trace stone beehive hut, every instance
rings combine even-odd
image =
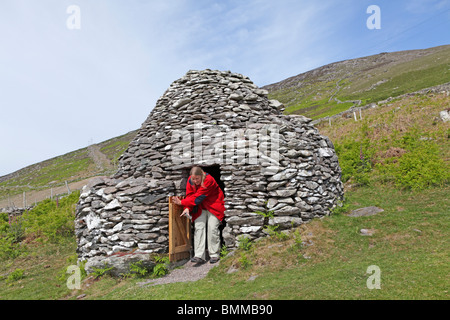
[[[85,259],[97,256],[106,256],[118,252],[135,250],[143,252],[168,252],[168,195],[184,195],[190,167],[198,164],[215,177],[225,194],[226,223],[222,233],[224,243],[229,247],[235,246],[240,236],[255,238],[264,236],[264,225],[270,224],[288,228],[299,225],[313,218],[327,215],[344,193],[340,178],[341,172],[333,145],[328,138],[320,135],[309,119],[302,116],[282,116],[282,105],[277,101],[268,99],[266,90],[259,89],[249,78],[237,73],[206,70],[202,71],[190,71],[182,78],[174,82],[157,102],[155,107],[126,151],[121,157],[118,171],[114,176],[96,178],[83,188],[77,208],[75,223],[79,257]],[[268,219],[255,211],[273,212],[273,218]]]

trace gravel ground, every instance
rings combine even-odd
[[[205,263],[200,265],[187,261],[181,268],[177,268],[172,270],[169,274],[163,277],[157,279],[153,279],[143,282],[138,283],[138,285],[143,286],[150,286],[164,284],[179,282],[197,281],[204,278],[208,274],[209,270],[218,265],[219,265],[220,261],[214,264],[210,264],[209,261]]]

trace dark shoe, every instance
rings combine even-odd
[[[212,257],[210,260],[210,264],[213,264],[218,262],[219,261],[219,257]]]
[[[198,257],[193,257],[190,261],[197,264],[202,264],[206,262],[206,261]]]

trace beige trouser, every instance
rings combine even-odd
[[[201,258],[205,261],[205,241],[208,240],[208,250],[210,258],[215,257],[219,257],[220,245],[220,237],[219,226],[220,222],[218,218],[208,211],[203,209],[201,214],[195,221],[194,248],[194,253],[195,257]]]

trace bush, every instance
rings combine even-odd
[[[382,163],[377,164],[377,169],[380,174],[380,179],[384,182],[393,182],[397,187],[412,190],[421,190],[435,186],[442,186],[449,181],[450,175],[448,165],[443,159],[440,153],[440,148],[437,142],[424,134],[419,128],[413,127],[407,132],[393,141],[391,149],[401,150],[402,152]]]
[[[358,185],[368,185],[370,182],[369,175],[372,170],[372,164],[371,160],[373,156],[374,149],[367,140],[362,142],[351,140],[347,140],[340,143],[336,143],[335,148],[339,159],[339,163],[342,171],[342,181],[346,182],[353,177]]]
[[[22,243],[17,243],[15,242],[13,237],[9,236],[4,236],[0,237],[0,260],[13,259],[17,257],[18,257],[26,252],[26,246],[22,245]]]
[[[448,167],[439,155],[439,148],[436,143],[429,141],[417,141],[414,145],[411,151],[406,153],[399,159],[397,163],[393,163],[389,165],[395,180],[397,186],[414,190],[420,190],[434,186],[443,185],[449,181],[450,176]]]
[[[160,257],[156,256],[155,259],[156,263],[157,263],[154,267],[152,273],[153,277],[161,277],[169,273],[169,263],[170,265],[169,257]]]
[[[31,237],[38,238],[43,241],[57,241],[61,238],[74,235],[74,214],[75,206],[79,198],[79,192],[74,192],[59,201],[59,206],[57,207],[55,201],[45,200],[37,205],[36,207],[24,214],[25,218],[24,223],[26,235]]]
[[[8,275],[7,282],[12,282],[17,281],[24,278],[24,270],[19,268],[17,269],[16,269]]]

